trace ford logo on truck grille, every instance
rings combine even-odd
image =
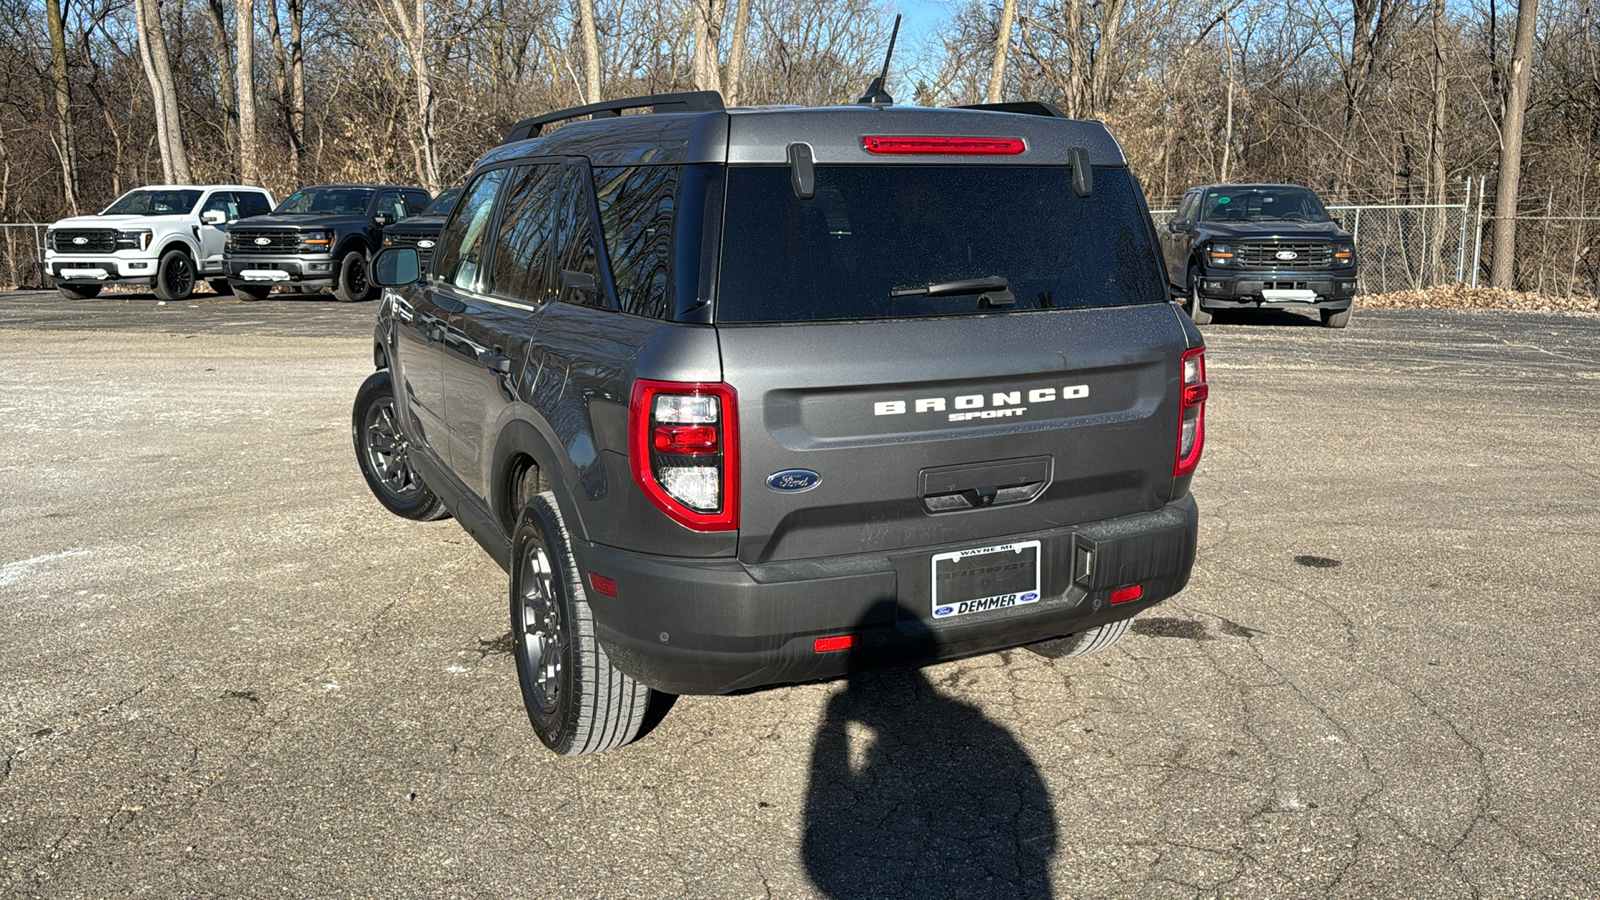
[[[1287,261],[1297,259],[1299,254],[1297,252],[1288,250],[1280,250],[1275,255],[1277,259]]]
[[[797,493],[807,491],[819,485],[821,481],[820,473],[804,469],[792,469],[773,473],[766,478],[766,485],[774,491],[786,493]]]
[[[423,239],[425,240],[418,240],[417,247],[423,249],[432,249],[435,245],[435,241]]]
[[[72,239],[72,243],[76,245],[86,245],[88,242],[88,238],[81,236]]]
[[[255,244],[259,246],[265,246],[272,243],[271,239],[266,237],[259,237],[254,240]]]

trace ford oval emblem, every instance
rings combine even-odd
[[[417,243],[417,247],[421,249],[432,249],[435,245],[435,241],[431,240],[419,240]]]
[[[1276,258],[1283,261],[1292,260],[1298,258],[1298,253],[1294,251],[1286,250],[1276,252]]]
[[[271,239],[266,237],[259,237],[254,240],[255,245],[264,246],[271,244]]]
[[[76,245],[85,245],[88,243],[88,239],[82,236],[78,236],[73,238],[72,243]]]
[[[772,490],[784,493],[797,493],[807,491],[818,486],[822,479],[819,473],[804,469],[791,469],[773,473],[767,477],[766,484]]]

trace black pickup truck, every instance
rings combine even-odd
[[[418,187],[387,185],[325,185],[302,188],[278,205],[271,214],[243,219],[230,227],[224,253],[228,282],[236,295],[245,300],[263,300],[275,286],[310,292],[331,287],[337,299],[350,303],[369,299],[373,292],[367,276],[367,262],[380,248],[384,228],[422,210],[431,201],[428,192]]]
[[[857,106],[727,109],[714,91],[610,101],[521,122],[475,166],[425,271],[413,247],[386,248],[374,261],[374,282],[385,286],[372,340],[375,371],[355,394],[353,447],[370,488],[388,510],[419,521],[451,514],[510,574],[511,639],[525,706],[538,737],[559,754],[591,753],[631,741],[644,722],[650,692],[713,694],[841,676],[863,666],[928,662],[1022,646],[1054,658],[1103,650],[1127,632],[1129,618],[1183,589],[1195,560],[1198,511],[1189,489],[1202,452],[1207,388],[1201,335],[1170,297],[1145,199],[1118,143],[1101,123],[1068,119],[1044,102],[950,109]]]
[[[1175,215],[1160,232],[1170,280],[1188,291],[1187,310],[1197,325],[1209,324],[1215,309],[1247,307],[1278,307],[1318,309],[1323,324],[1337,329],[1347,326],[1358,282],[1354,238],[1330,217],[1315,193],[1303,186],[1278,184],[1240,184],[1199,186],[1186,192]]]
[[[417,249],[420,264],[423,271],[427,270],[439,234],[461,192],[461,187],[453,187],[443,191],[420,212],[385,228],[383,232],[383,247],[412,247]]]

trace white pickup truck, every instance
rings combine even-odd
[[[45,258],[48,273],[62,295],[70,299],[94,298],[105,284],[151,285],[158,298],[169,301],[187,299],[199,279],[206,279],[217,293],[229,293],[223,255],[228,226],[240,219],[270,213],[275,201],[264,188],[245,185],[157,185],[138,188],[123,195],[99,214],[61,219],[47,230]]]

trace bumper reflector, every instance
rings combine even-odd
[[[854,634],[831,637],[819,638],[814,641],[814,651],[820,653],[849,649],[858,646],[860,642],[859,636]]]
[[[1142,595],[1142,586],[1138,585],[1122,588],[1115,590],[1111,593],[1110,600],[1112,604],[1127,602],[1139,599]]]

